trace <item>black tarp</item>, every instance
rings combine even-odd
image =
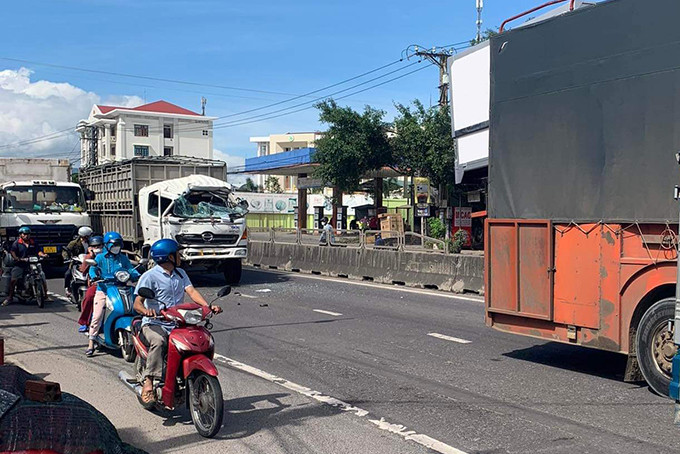
[[[588,221],[625,221],[658,222],[678,220],[678,205],[673,199],[673,187],[680,182],[680,168],[674,158],[680,148],[680,0],[612,0],[493,37],[491,45],[491,89],[489,195],[489,215],[493,218],[513,218]]]

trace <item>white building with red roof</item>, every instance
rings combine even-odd
[[[142,156],[186,156],[213,159],[213,122],[216,117],[209,117],[161,100],[136,107],[126,107],[99,105],[94,105],[87,120],[82,120],[78,123],[77,130],[81,135],[81,165],[85,166],[129,159]]]

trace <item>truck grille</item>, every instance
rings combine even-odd
[[[211,232],[205,232],[201,234],[187,234],[177,235],[176,239],[180,244],[185,245],[209,246],[214,245],[232,245],[236,244],[240,236],[237,234],[214,234]]]
[[[47,225],[43,226],[39,225],[31,225],[31,236],[41,247],[50,246],[57,246],[57,252],[60,252],[62,247],[66,246],[77,234],[77,227],[72,225]],[[18,238],[18,231],[19,227],[8,227],[6,230],[8,239],[14,239]]]

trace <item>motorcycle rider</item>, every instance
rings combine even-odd
[[[88,276],[88,288],[81,303],[81,314],[78,321],[79,327],[78,331],[83,333],[88,331],[90,318],[92,314],[92,308],[97,286],[98,285],[93,284],[87,272],[90,266],[86,261],[89,259],[95,259],[98,254],[102,252],[103,242],[103,236],[93,236],[90,240],[87,254],[83,262],[80,266],[79,271],[83,274]]]
[[[149,348],[144,377],[142,396],[143,403],[151,403],[154,399],[153,386],[153,379],[162,379],[162,374],[164,357],[167,346],[169,334],[175,326],[173,323],[153,318],[163,309],[182,304],[185,292],[193,302],[202,306],[208,306],[207,302],[199,292],[192,284],[184,270],[180,268],[181,260],[179,252],[180,248],[178,243],[171,239],[162,239],[155,242],[150,249],[150,257],[157,265],[144,273],[138,282],[135,291],[134,309],[144,316],[142,323],[142,333],[149,343]],[[140,288],[148,288],[154,291],[156,296],[154,300],[146,300],[137,294]],[[218,305],[213,305],[209,307],[215,314],[219,313],[223,310]]]
[[[97,266],[90,267],[89,272],[90,279],[95,280],[102,279],[107,280],[115,278],[115,273],[121,270],[129,271],[131,281],[136,281],[140,276],[139,272],[135,269],[126,255],[121,253],[123,244],[123,239],[119,233],[115,232],[109,232],[104,235],[104,250],[95,257]],[[105,313],[106,297],[105,288],[99,283],[95,293],[92,319],[90,323],[88,348],[86,351],[86,356],[90,357],[94,355],[94,345],[98,335]],[[98,269],[100,275],[96,274]]]
[[[65,261],[86,253],[88,250],[90,238],[94,231],[90,227],[85,226],[78,228],[78,237],[71,241],[62,251],[62,256]],[[71,297],[72,267],[68,265],[64,278],[65,292],[67,297]]]
[[[11,272],[11,278],[7,297],[1,306],[8,306],[13,300],[16,285],[25,273],[28,267],[28,258],[32,256],[46,257],[35,241],[31,237],[31,231],[29,227],[24,226],[19,229],[19,238],[15,240],[10,248],[9,252],[14,262]],[[47,296],[46,279],[43,279],[43,290]]]

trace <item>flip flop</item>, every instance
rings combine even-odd
[[[142,391],[141,398],[144,404],[149,404],[155,401],[155,398],[153,390],[145,390],[147,391]]]
[[[94,355],[94,349],[87,349],[85,353],[87,357],[93,357]]]

